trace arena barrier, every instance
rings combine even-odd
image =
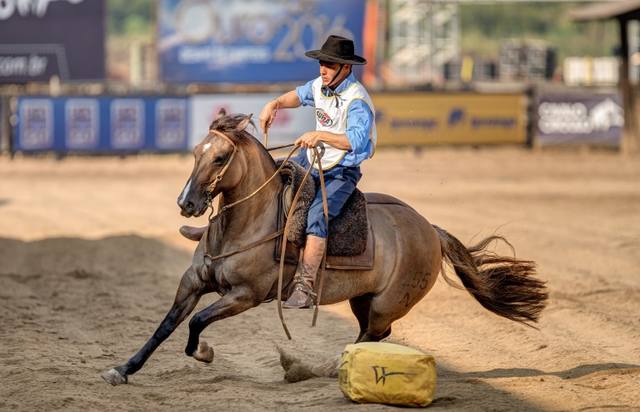
[[[75,96],[53,98],[52,97],[18,97],[16,114],[17,121],[14,126],[12,150],[20,152],[34,152],[53,151],[59,153],[79,152],[84,153],[161,152],[182,152],[188,150],[188,99],[183,97],[91,97]]]
[[[622,100],[618,92],[614,90],[597,92],[589,89],[567,89],[563,90],[538,90],[535,107],[535,144],[539,146],[589,144],[595,145],[619,147],[622,141],[624,124],[624,114]]]
[[[200,95],[190,98],[190,131],[189,144],[191,148],[203,139],[207,132],[210,124],[218,115],[219,111],[223,109],[229,114],[243,113],[248,114],[253,114],[253,120],[259,129],[259,116],[264,104],[278,97],[281,93],[256,93],[254,94],[230,94]],[[312,108],[303,107],[293,110],[279,110],[269,133],[269,146],[291,143],[305,132],[315,129],[314,112]],[[262,142],[263,137],[261,132],[252,127],[251,133]]]
[[[435,144],[503,144],[508,143],[525,144],[527,140],[527,97],[524,93],[508,94],[450,93],[415,93],[380,93],[371,95],[376,111],[378,146],[418,145]]]

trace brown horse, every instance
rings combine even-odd
[[[431,224],[409,206],[390,196],[378,194],[368,194],[368,217],[376,235],[374,269],[367,271],[327,270],[320,305],[348,300],[361,328],[356,341],[378,341],[391,334],[391,324],[406,314],[432,287],[443,267],[443,258],[451,264],[466,289],[482,306],[500,316],[527,324],[537,321],[548,297],[543,283],[534,278],[534,262],[496,255],[485,249],[491,242],[502,238],[491,236],[468,248],[447,232]],[[192,311],[202,295],[217,291],[223,297],[193,316],[189,323],[189,337],[184,353],[201,361],[210,362],[213,357],[213,350],[199,340],[200,333],[211,323],[240,313],[276,296],[278,292],[279,265],[273,258],[276,227],[277,195],[282,187],[281,179],[273,179],[251,198],[225,211],[219,219],[215,219],[197,246],[191,265],[182,276],[173,305],[155,332],[142,348],[124,364],[104,372],[102,378],[114,385],[127,382],[127,377],[139,370],[154,351]],[[194,149],[195,162],[193,170],[178,200],[183,216],[201,216],[207,209],[213,197],[221,193],[222,205],[229,205],[248,196],[267,181],[276,171],[274,160],[261,144],[244,129],[250,122],[250,116],[222,116],[211,124],[208,135]],[[284,276],[287,285],[296,268],[286,264]],[[204,257],[206,253],[226,257],[205,264]]]

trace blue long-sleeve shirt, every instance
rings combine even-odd
[[[370,107],[363,99],[354,99],[350,103],[347,109],[347,119],[345,133],[350,144],[351,148],[340,162],[340,165],[349,167],[356,166],[373,155],[374,149],[374,145],[370,138],[371,129],[374,123],[374,116]],[[297,95],[302,105],[315,107],[315,102],[312,88],[312,84],[317,79],[313,79],[305,84],[296,88]],[[352,84],[357,82],[352,72],[338,85],[334,91],[338,95]]]

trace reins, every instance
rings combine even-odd
[[[237,145],[224,133],[214,130],[209,131],[222,138],[232,145],[233,151],[221,170],[207,189],[208,196],[207,205],[211,209],[208,226],[203,236],[204,246],[204,263],[207,268],[215,261],[249,250],[259,245],[283,236],[281,250],[278,279],[277,302],[278,314],[285,333],[290,341],[292,338],[284,319],[282,308],[282,292],[284,277],[284,267],[287,242],[287,235],[290,223],[305,182],[308,178],[315,164],[318,166],[323,204],[324,218],[328,228],[328,210],[327,197],[323,170],[320,157],[317,148],[313,147],[314,155],[313,160],[306,172],[295,194],[288,212],[284,228],[273,233],[262,239],[255,241],[236,250],[213,256],[209,253],[209,243],[208,238],[212,223],[230,209],[250,199],[262,190],[277,176],[294,153],[299,147],[294,143],[265,149],[269,151],[290,147],[294,147],[273,174],[262,185],[246,196],[219,209],[218,213],[214,215],[213,200],[213,194],[218,183],[222,180],[237,152]],[[316,325],[326,265],[327,245],[325,241],[322,263],[317,275],[315,304],[312,322],[312,327]],[[265,144],[269,138],[265,136]]]

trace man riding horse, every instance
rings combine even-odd
[[[200,241],[180,281],[173,304],[151,337],[127,362],[105,371],[101,376],[112,385],[128,383],[128,377],[139,371],[154,352],[193,311],[203,295],[216,292],[222,297],[191,316],[185,354],[200,361],[211,362],[214,356],[213,349],[200,335],[212,323],[246,311],[280,295],[284,283],[296,278],[294,290],[286,305],[290,307],[308,307],[312,302],[312,287],[324,250],[328,230],[320,214],[320,196],[316,196],[308,221],[306,247],[303,253],[303,263],[295,269],[274,260],[274,240],[284,232],[278,229],[278,194],[284,190],[284,182],[278,177],[278,167],[265,149],[246,129],[252,117],[240,115],[222,116],[212,123],[202,141],[194,147],[194,167],[178,199],[182,216],[201,217],[219,193],[222,197],[222,207],[203,230],[192,228],[182,233]],[[486,309],[502,317],[529,325],[537,321],[548,297],[543,281],[536,279],[534,262],[496,254],[486,248],[501,236],[490,236],[468,247],[448,232],[432,224],[408,205],[392,196],[379,193],[367,193],[367,219],[376,235],[375,246],[376,256],[372,269],[359,271],[331,268],[325,272],[327,281],[317,304],[328,304],[348,300],[360,327],[356,342],[377,342],[390,335],[392,323],[403,317],[432,289],[439,274],[452,283],[443,271],[443,261],[449,263],[467,291]],[[316,107],[317,130],[302,135],[296,142],[306,149],[320,147],[322,169],[326,169],[330,217],[336,217],[360,178],[359,164],[373,154],[376,138],[373,106],[364,88],[353,78],[350,65],[366,63],[353,53],[353,41],[331,35],[320,50],[306,53],[320,61],[320,77],[266,105],[261,116],[261,126],[266,131],[273,121],[277,109],[312,105]],[[298,160],[307,165],[314,159],[307,154]]]
[[[338,216],[361,177],[360,164],[374,154],[376,135],[373,104],[363,85],[356,80],[351,69],[353,65],[365,65],[367,60],[354,54],[354,42],[343,37],[330,35],[320,50],[306,51],[306,56],[319,60],[320,76],[266,104],[260,115],[261,128],[265,134],[275,118],[278,109],[305,106],[315,106],[316,130],[305,133],[294,142],[304,149],[319,148],[326,186],[329,220]],[[324,216],[319,174],[316,163],[312,172],[316,187],[316,194],[307,216],[306,240],[302,261],[296,270],[292,293],[284,304],[284,308],[309,308],[313,302],[313,288],[318,270],[323,257],[328,234],[327,223]],[[303,150],[295,160],[306,168],[313,162],[314,150]]]
[[[331,34],[320,49],[306,52],[306,56],[319,60],[320,76],[266,104],[260,115],[261,128],[265,134],[274,120],[278,109],[305,106],[315,106],[316,130],[305,133],[294,142],[304,150],[294,159],[307,169],[313,161],[313,151],[308,149],[318,147],[326,185],[329,219],[338,216],[361,177],[360,164],[373,155],[376,142],[375,111],[371,100],[363,85],[356,80],[351,69],[353,65],[366,65],[366,60],[354,53],[354,41]],[[306,240],[302,261],[295,274],[292,292],[283,306],[287,308],[309,308],[313,302],[315,279],[324,254],[328,231],[323,212],[322,193],[318,189],[307,216]],[[199,239],[204,229],[194,229],[184,226],[181,230],[186,237]],[[317,190],[320,184],[319,174],[316,163],[312,172]]]

